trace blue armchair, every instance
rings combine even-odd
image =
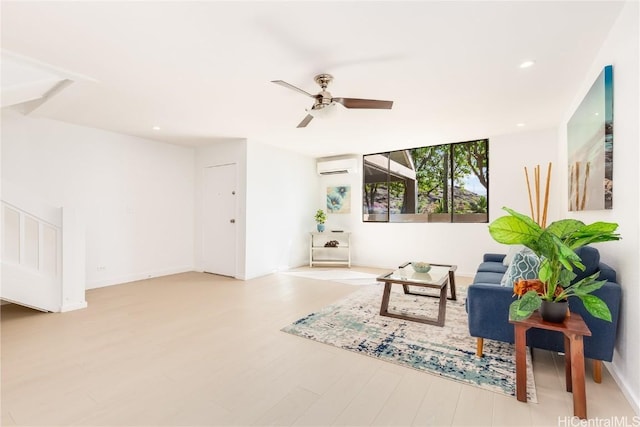
[[[501,286],[500,282],[507,269],[503,264],[504,254],[485,254],[474,278],[473,284],[468,287],[466,305],[470,335],[477,338],[477,356],[483,356],[483,338],[514,343],[514,329],[508,320],[509,306],[514,299],[512,287]],[[581,314],[592,333],[592,337],[584,337],[584,352],[586,357],[594,360],[594,381],[601,382],[602,361],[612,361],[619,315],[621,295],[621,287],[616,281],[616,272],[609,266],[601,262],[598,250],[592,247],[586,246],[576,250],[586,268],[585,271],[576,270],[575,282],[598,271],[600,280],[607,280],[605,285],[593,293],[607,303],[612,315],[612,323],[594,317],[587,312],[579,298],[569,298],[569,311]],[[531,328],[527,333],[527,344],[532,347],[561,352],[565,350],[562,333]]]

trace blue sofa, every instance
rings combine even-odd
[[[472,284],[468,287],[466,305],[470,335],[478,339],[478,357],[483,355],[483,339],[490,339],[510,343],[514,343],[514,326],[508,322],[509,306],[514,299],[512,287],[502,287],[500,282],[508,267],[503,264],[505,254],[484,254],[483,261],[478,268]],[[594,317],[588,313],[579,299],[574,297],[569,299],[570,311],[578,313],[582,316],[592,333],[590,337],[584,337],[584,356],[594,360],[594,379],[599,383],[603,361],[612,361],[619,315],[621,295],[621,287],[616,281],[616,272],[609,266],[600,262],[600,255],[597,249],[587,246],[576,250],[586,268],[585,271],[574,271],[577,275],[575,282],[598,271],[600,280],[607,280],[607,283],[593,294],[605,301],[612,314],[612,323]],[[527,344],[532,347],[561,352],[564,351],[563,334],[556,332],[531,328],[527,333]]]

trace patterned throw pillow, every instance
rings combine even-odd
[[[518,279],[534,279],[538,277],[538,273],[540,266],[540,260],[537,255],[527,248],[525,248],[516,253],[501,281],[501,286],[512,287]]]
[[[507,267],[510,265],[514,258],[516,254],[524,249],[529,249],[522,245],[510,245],[507,253],[504,259],[503,260],[503,265]]]

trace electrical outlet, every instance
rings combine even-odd
[[[102,272],[106,271],[106,266],[105,266],[101,265],[103,266],[98,266],[97,269],[98,272]]]

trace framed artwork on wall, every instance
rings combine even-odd
[[[613,182],[612,178],[613,162],[613,84],[612,65],[607,65],[602,71],[569,121],[567,126],[568,148],[568,183],[569,211],[612,209],[612,200]]]
[[[327,190],[326,198],[327,202],[327,212],[336,214],[349,213],[351,212],[351,191],[350,186],[329,186]]]

